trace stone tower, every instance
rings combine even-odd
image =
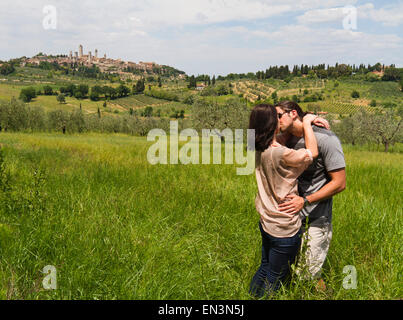
[[[81,58],[83,55],[83,46],[81,45],[79,45],[79,57]]]
[[[99,50],[95,49],[95,58],[98,58],[98,51]]]

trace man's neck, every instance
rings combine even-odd
[[[299,137],[303,137],[303,123],[298,119],[294,121],[292,127],[290,129],[290,133],[294,136]]]

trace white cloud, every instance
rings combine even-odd
[[[342,8],[346,5],[357,4],[355,0],[247,0],[136,0],[107,0],[53,1],[58,11],[58,28],[54,31],[45,31],[42,27],[42,7],[50,3],[46,0],[15,1],[1,0],[0,5],[0,40],[8,45],[0,51],[1,59],[34,54],[40,51],[48,53],[67,53],[71,50],[77,51],[78,44],[83,44],[86,52],[97,48],[101,55],[135,61],[153,61],[174,66],[189,73],[206,73],[245,72],[259,70],[271,64],[316,63],[357,60],[368,63],[382,59],[391,63],[402,64],[401,56],[402,40],[400,36],[381,31],[376,35],[360,29],[354,32],[342,30]],[[358,6],[359,19],[372,19],[377,25],[401,23],[401,7],[392,6],[376,9],[372,3]],[[324,28],[319,23],[340,21],[340,28]],[[287,17],[279,23],[279,17]],[[274,17],[276,23],[270,23]]]
[[[374,4],[368,3],[356,7],[357,11],[357,15],[359,19],[368,19],[381,23],[386,26],[397,26],[403,23],[403,2],[391,5],[376,10]],[[345,18],[348,12],[344,11],[344,7],[331,7],[331,8],[308,10],[304,14],[297,17],[297,21],[302,24],[308,24],[341,21]]]
[[[343,12],[343,8],[330,8],[326,9],[320,9],[308,11],[306,12],[302,15],[297,18],[298,22],[303,24],[318,23],[329,22],[338,21],[336,20],[342,21],[345,15]]]
[[[356,7],[349,5],[342,7],[334,7],[322,9],[318,9],[306,11],[303,15],[297,17],[297,21],[302,24],[322,23],[340,21],[340,23],[351,13],[351,9],[356,9],[357,17],[367,17],[369,12],[374,9],[373,4],[369,3],[364,5],[358,6]]]
[[[386,26],[398,26],[403,24],[403,2],[393,5],[389,5],[386,7],[378,9],[371,8],[365,12],[363,12],[363,17],[366,17],[376,22],[380,22]]]
[[[212,0],[208,1],[204,0],[175,0],[165,1],[151,0],[145,3],[140,4],[138,8],[131,13],[136,17],[140,17],[143,22],[150,26],[156,24],[175,26],[182,25],[202,25],[216,23],[221,23],[231,21],[246,21],[260,19],[284,13],[293,10],[292,4],[285,4],[279,1],[233,0]]]
[[[266,68],[270,65],[281,64],[291,65],[304,63],[308,64],[327,63],[332,64],[336,62],[355,63],[374,63],[382,59],[388,63],[394,63],[398,64],[403,62],[399,57],[398,53],[402,50],[402,38],[392,34],[375,34],[331,28],[314,28],[302,25],[291,25],[278,28],[273,32],[257,30],[251,30],[245,27],[219,28],[207,28],[196,35],[191,33],[185,33],[182,38],[168,41],[161,41],[160,45],[164,50],[164,57],[170,61],[179,61],[182,67],[190,74],[205,73],[214,74],[223,74],[233,72],[245,72],[261,70]],[[238,40],[233,43],[227,42],[230,36]],[[253,42],[260,43],[260,46],[248,47]],[[180,66],[177,62],[175,65]]]

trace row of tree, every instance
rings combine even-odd
[[[188,82],[189,80],[188,88],[191,89],[195,89],[197,86],[197,82],[203,82],[205,86],[210,86],[210,85],[214,86],[216,82],[216,79],[214,75],[211,79],[209,75],[207,75],[201,74],[203,75],[199,75],[196,77],[193,75],[187,78]]]
[[[0,102],[0,130],[21,131],[42,131],[81,132],[91,131],[98,132],[119,132],[137,135],[145,135],[153,128],[169,129],[169,118],[151,118],[153,110],[149,108],[144,110],[145,119],[138,118],[134,112],[129,115],[115,117],[102,115],[100,110],[94,114],[84,114],[80,109],[70,112],[63,110],[54,110],[47,113],[40,107],[32,107],[12,98],[11,102]],[[343,143],[348,143],[353,145],[362,144],[382,144],[386,153],[395,142],[403,143],[403,109],[400,107],[371,112],[362,111],[346,117],[336,120],[329,119],[332,126],[332,130],[336,133]],[[233,98],[221,103],[200,97],[193,102],[191,122],[186,124],[198,130],[205,129],[217,129],[222,130],[226,128],[237,129],[247,129],[250,110],[245,102],[237,98]],[[176,118],[183,118],[184,113],[182,109]]]
[[[250,79],[264,80],[267,79],[291,79],[294,77],[306,76],[315,77],[322,79],[329,78],[336,78],[348,76],[355,74],[364,75],[376,71],[382,71],[385,73],[381,80],[388,81],[397,81],[403,78],[403,69],[396,68],[393,64],[389,66],[382,65],[378,63],[374,65],[370,65],[365,66],[364,64],[357,65],[341,64],[336,63],[335,66],[325,65],[326,64],[312,65],[294,65],[292,69],[287,65],[281,66],[271,66],[264,71],[259,71],[255,73],[231,73],[226,76],[218,76],[217,80],[227,80]]]
[[[233,93],[233,91],[231,87],[228,87],[223,84],[219,84],[221,85],[214,86],[210,85],[203,89],[200,94],[202,96],[219,96],[231,94]]]
[[[0,132],[5,131],[44,132],[77,133],[89,132],[112,133],[122,133],[145,136],[153,128],[161,128],[169,132],[169,119],[149,117],[143,118],[137,117],[136,114],[120,116],[103,115],[99,109],[97,113],[89,114],[85,114],[82,110],[78,109],[73,111],[61,110],[53,110],[46,113],[42,107],[32,107],[15,99],[8,102],[0,102]],[[182,110],[177,117],[180,121],[180,125],[182,128],[182,122],[187,120],[181,120],[183,113]],[[186,128],[192,124],[186,124]]]
[[[394,108],[376,112],[368,112],[362,111],[343,118],[337,121],[331,121],[332,125],[332,129],[338,136],[343,143],[348,143],[353,145],[374,144],[379,144],[383,145],[385,153],[389,151],[390,146],[397,142],[403,143],[403,108]]]
[[[74,97],[78,99],[90,98],[91,100],[96,101],[103,99],[107,100],[125,97],[131,94],[138,94],[143,92],[145,88],[144,79],[139,79],[132,89],[122,84],[117,87],[95,85],[90,91],[89,85],[83,84],[76,85],[71,83],[65,86],[61,86],[59,89],[59,95]],[[28,102],[40,95],[58,95],[58,92],[48,85],[43,87],[43,91],[39,90],[38,91],[33,87],[26,87],[21,90],[19,98],[24,102]]]
[[[249,120],[250,110],[246,103],[240,99],[235,97],[227,100],[221,103],[213,100],[200,97],[196,98],[192,107],[192,115],[191,117],[193,126],[196,130],[209,129],[215,129],[222,130],[226,128],[229,128],[233,130],[238,129],[247,129]]]
[[[329,119],[332,129],[338,136],[342,142],[354,145],[364,144],[375,145],[383,145],[385,152],[388,152],[391,145],[395,143],[403,143],[403,107],[398,108],[391,108],[380,111],[367,112],[363,111],[342,118],[337,120],[333,120],[329,115]],[[227,128],[235,129],[236,128],[247,128],[250,110],[242,100],[234,98],[229,100],[224,103],[220,103],[201,98],[197,98],[194,103],[192,109],[192,120],[195,129],[212,129],[216,128],[220,130]]]
[[[174,101],[178,102],[181,100],[180,99],[179,95],[174,92],[171,92],[163,90],[151,88],[147,89],[149,90],[144,91],[144,94],[147,96],[153,97],[158,99],[162,99],[170,101]]]

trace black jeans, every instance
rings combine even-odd
[[[262,238],[262,258],[260,266],[253,278],[251,283],[249,293],[259,298],[260,298],[273,292],[279,289],[282,284],[286,281],[290,273],[290,266],[294,263],[301,244],[301,229],[293,237],[281,238],[274,237],[265,232],[259,221],[259,226]]]

